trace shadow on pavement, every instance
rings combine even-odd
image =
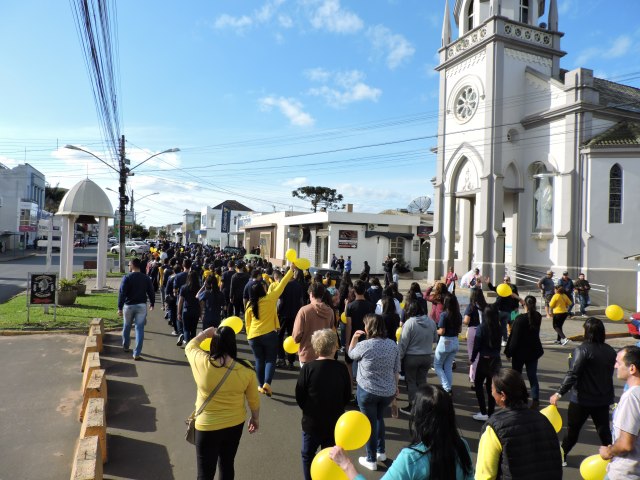
[[[175,479],[166,446],[121,436],[108,434],[107,439],[110,457],[120,460],[113,463],[109,462],[105,464],[104,469],[105,479],[115,476],[120,478],[137,479],[171,480]]]
[[[107,371],[109,376],[129,378],[134,377],[138,377],[137,371],[135,365],[129,362],[116,361],[112,359],[104,358],[101,359],[102,367]]]
[[[143,432],[152,432],[156,431],[156,409],[148,405],[150,401],[147,394],[141,385],[109,379],[107,380],[109,400],[107,404],[107,416],[110,428],[118,428],[124,430]]]

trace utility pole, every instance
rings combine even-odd
[[[125,137],[123,134],[121,137],[119,169],[119,214],[120,218],[119,227],[119,264],[121,273],[125,272],[124,266],[125,258],[125,232],[126,210],[126,206],[129,200],[126,194],[126,183],[128,170],[126,166],[125,149]]]

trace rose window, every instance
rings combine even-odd
[[[455,114],[458,120],[465,122],[469,120],[474,114],[478,105],[478,95],[475,89],[470,86],[466,86],[461,90],[456,99],[455,104]]]

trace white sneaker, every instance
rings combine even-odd
[[[567,337],[566,337],[561,341],[561,345],[563,345],[563,346],[569,343],[570,341],[571,340]]]
[[[359,457],[359,463],[364,467],[370,470],[375,471],[377,470],[377,466],[376,462],[370,462],[368,461],[366,456],[364,457]]]
[[[501,343],[501,346],[504,347],[508,344],[507,343],[504,339]]]
[[[487,421],[489,417],[487,414],[483,414],[479,412],[479,413],[473,415],[472,417],[474,420],[481,421]]]
[[[385,453],[377,453],[376,456],[377,461],[381,462],[385,462],[387,459],[387,457]]]

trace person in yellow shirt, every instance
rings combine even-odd
[[[258,391],[270,397],[272,393],[271,385],[275,371],[278,347],[278,330],[280,326],[277,315],[277,302],[294,273],[296,269],[293,265],[276,286],[268,292],[266,283],[262,280],[256,281],[251,285],[249,305],[245,312],[245,323],[248,342],[254,354],[258,384]]]
[[[552,309],[553,317],[553,327],[557,334],[557,340],[553,343],[565,345],[570,341],[563,332],[562,328],[565,321],[569,314],[568,309],[573,303],[570,298],[566,294],[564,289],[561,285],[555,286],[555,293],[550,302],[548,307]]]
[[[543,479],[548,480],[562,480],[562,460],[560,446],[556,432],[549,420],[536,410],[528,408],[528,394],[522,375],[513,369],[503,369],[492,378],[492,395],[500,409],[490,416],[483,429],[478,448],[475,476],[475,480],[490,480],[506,478],[525,480]]]
[[[246,403],[252,413],[247,425],[249,433],[255,433],[259,427],[259,397],[257,391],[256,377],[250,364],[244,360],[238,358],[235,333],[230,327],[210,328],[200,333],[187,344],[185,351],[197,388],[197,396],[195,406],[197,411],[213,390],[220,384],[219,389],[196,418],[196,451],[198,478],[214,479],[218,465],[220,469],[220,478],[234,478],[234,461],[241,437],[246,416]],[[210,352],[202,349],[200,345],[207,338],[211,338]],[[223,378],[230,368],[232,370],[221,384]]]

